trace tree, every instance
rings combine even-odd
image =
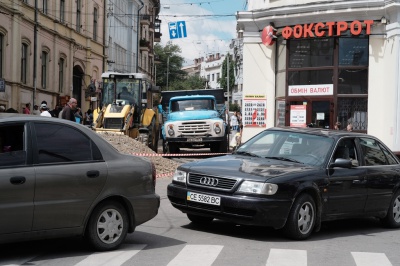
[[[225,91],[227,91],[227,75],[228,75],[227,71],[228,57],[229,59],[229,88],[231,92],[234,86],[235,82],[234,67],[234,63],[232,59],[230,54],[228,53],[223,62],[222,67],[222,71],[220,79],[218,81],[220,85],[224,90]]]
[[[184,59],[181,55],[180,57],[181,49],[178,45],[168,42],[163,48],[159,43],[155,44],[154,49],[159,62],[156,66],[156,85],[161,86],[162,90],[167,90],[167,84],[169,88],[169,86],[176,81],[184,79],[187,73],[181,70],[184,60]],[[166,83],[168,79],[168,84]]]
[[[206,83],[206,79],[202,78],[197,75],[186,75],[188,76],[184,79],[175,81],[169,85],[169,90],[196,90],[205,89]]]

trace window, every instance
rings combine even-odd
[[[368,124],[368,107],[367,109],[368,103],[368,97],[352,98],[348,98],[340,97],[337,101],[337,112],[338,122],[340,122],[343,128],[346,128],[348,124],[352,123],[354,131],[366,131]]]
[[[65,60],[62,58],[60,58],[59,63],[59,78],[58,76],[59,84],[59,91],[60,93],[63,92],[64,78],[64,68]]]
[[[46,14],[48,13],[48,0],[43,0],[43,13]]]
[[[334,38],[323,38],[321,39],[308,39],[292,40],[290,41],[289,62],[289,68],[319,67],[326,66],[333,66]]]
[[[79,32],[80,32],[81,22],[81,0],[77,0],[76,3],[77,3],[76,12],[76,31]]]
[[[60,0],[60,22],[63,23],[65,22],[65,0]]]
[[[94,11],[93,16],[94,14],[93,23],[93,40],[95,40],[96,42],[97,38],[97,26],[98,28],[97,22],[98,16],[98,12],[97,8],[94,8]]]
[[[212,81],[214,81],[215,75],[216,74],[212,74]]]
[[[359,166],[359,157],[354,139],[352,138],[347,138],[340,140],[337,146],[333,156],[333,162],[338,158],[346,159],[350,159],[352,163],[353,166]]]
[[[360,138],[360,144],[364,154],[364,158],[365,164],[366,166],[381,165],[386,165],[388,164],[387,159],[385,155],[381,149],[379,144],[376,140],[368,138]]]
[[[86,135],[71,127],[56,124],[42,123],[35,123],[35,129],[37,134],[36,139],[38,153],[35,157],[37,158],[37,162],[42,164],[47,163],[54,163],[86,161],[97,160],[101,159],[101,156],[97,148]]]
[[[22,165],[26,164],[26,153],[24,143],[24,125],[17,125],[13,124],[8,126],[0,126],[0,167],[14,166],[18,165]]]
[[[41,67],[42,73],[42,87],[44,90],[47,86],[47,71],[48,57],[48,53],[44,51],[42,53],[42,63]]]
[[[28,49],[28,45],[24,43],[22,44],[21,55],[21,82],[25,84],[27,83],[27,61]]]
[[[0,78],[3,77],[4,73],[3,75],[3,64],[4,48],[4,35],[2,34],[0,34]]]
[[[380,144],[379,145],[386,157],[388,161],[388,164],[393,165],[394,165],[398,164],[396,160],[390,152],[384,147]]]

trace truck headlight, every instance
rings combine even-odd
[[[167,126],[168,130],[169,131],[167,131],[170,136],[173,136],[174,134],[174,132],[173,125],[169,125]]]
[[[173,176],[173,180],[177,182],[179,182],[186,183],[186,179],[187,173],[185,171],[177,170],[176,170]]]
[[[222,131],[221,127],[220,129],[220,125],[221,124],[218,123],[214,124],[214,130],[216,134],[220,134]]]
[[[252,181],[244,181],[240,186],[238,190],[239,192],[256,194],[273,195],[277,192],[278,188],[278,185],[269,183],[256,182]]]

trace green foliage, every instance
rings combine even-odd
[[[229,106],[229,111],[233,111],[234,112],[236,111],[241,112],[240,105],[236,103],[230,103]]]
[[[229,58],[229,84],[230,90],[233,88],[235,83],[234,68],[235,63],[233,61],[230,57],[232,56],[228,53],[222,65],[222,70],[220,79],[218,81],[222,89],[223,87],[224,91],[227,91],[228,82],[227,81],[227,77],[226,79],[228,72],[227,74],[228,56]]]
[[[181,70],[183,65],[184,59],[180,54],[182,49],[177,45],[171,42],[167,42],[167,43],[164,47],[160,44],[156,43],[154,47],[155,54],[158,58],[157,61],[160,62],[156,64],[156,84],[161,87],[162,90],[167,90],[167,71],[168,73],[168,87],[175,82],[184,79],[187,75],[185,71]]]
[[[185,79],[179,80],[177,80],[169,84],[169,90],[194,90],[205,89],[206,79],[200,77],[196,75],[192,76],[193,75],[188,75]]]

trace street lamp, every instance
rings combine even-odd
[[[168,55],[167,62],[167,92],[169,89],[169,63],[170,55]]]

